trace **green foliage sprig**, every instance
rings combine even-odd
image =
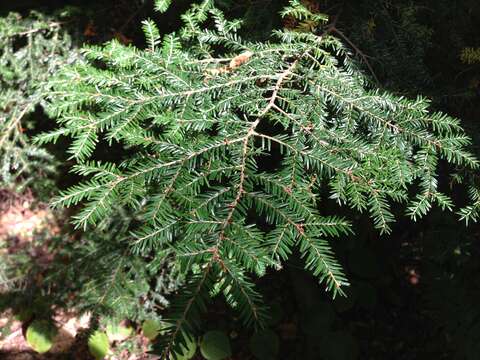
[[[222,294],[247,325],[262,325],[266,317],[266,310],[251,276],[262,276],[268,268],[280,268],[296,248],[305,260],[305,265],[333,295],[341,293],[348,282],[329,244],[329,238],[349,235],[351,231],[349,222],[341,217],[321,214],[321,191],[326,188],[337,204],[369,213],[377,229],[387,234],[394,219],[391,202],[408,203],[408,214],[414,219],[421,217],[435,204],[448,210],[453,207],[450,198],[438,190],[438,164],[442,159],[458,167],[478,168],[477,160],[464,148],[471,142],[456,120],[444,114],[429,112],[429,102],[421,97],[411,100],[368,88],[368,83],[338,39],[327,34],[319,35],[284,30],[274,32],[269,43],[246,42],[237,34],[241,21],[229,21],[207,0],[192,7],[183,17],[185,24],[180,34],[169,34],[162,38],[153,21],[143,23],[148,47],[142,50],[113,41],[103,47],[93,46],[82,50],[87,62],[65,67],[51,83],[53,90],[48,94],[52,112],[58,116],[59,129],[39,137],[39,142],[56,141],[61,135],[73,138],[68,152],[77,162],[72,171],[89,179],[60,194],[53,204],[68,206],[84,203],[82,209],[75,217],[75,225],[85,229],[112,215],[118,206],[129,208],[137,217],[123,241],[129,244],[127,255],[154,264],[168,256],[174,258],[178,268],[186,277],[186,284],[170,307],[168,334],[160,339],[163,356],[168,358],[198,325],[199,314],[204,311],[211,296]],[[99,144],[120,143],[126,151],[117,162],[94,161],[94,151]],[[297,2],[293,2],[283,16],[301,16],[301,20],[320,20]],[[132,275],[138,267],[122,264]],[[262,168],[265,158],[272,166]]]
[[[466,64],[470,65],[472,64],[476,64],[480,63],[480,48],[467,47],[462,49],[460,56],[461,61]]]
[[[78,53],[72,50],[71,38],[62,28],[60,22],[37,12],[33,12],[27,17],[22,18],[19,14],[11,13],[6,17],[0,19],[0,184],[10,187],[20,185],[24,187],[31,183],[34,178],[38,180],[39,173],[50,174],[54,172],[53,159],[44,149],[32,144],[26,132],[37,125],[27,116],[35,111],[37,106],[43,106],[43,98],[42,94],[48,91],[47,79],[55,74],[61,66],[71,62],[78,57]]]

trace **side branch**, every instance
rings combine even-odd
[[[221,241],[224,237],[225,228],[231,223],[234,212],[241,198],[244,191],[244,183],[246,175],[245,176],[246,161],[248,150],[248,143],[251,137],[257,134],[255,131],[262,117],[270,111],[274,105],[283,83],[293,71],[300,59],[303,55],[298,58],[282,73],[280,75],[275,85],[274,89],[267,105],[258,115],[257,119],[252,124],[243,142],[242,157],[242,162],[240,170],[240,178],[239,187],[236,198],[230,206],[229,212],[223,226],[219,239]]]

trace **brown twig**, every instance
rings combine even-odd
[[[356,54],[360,56],[372,75],[375,80],[377,84],[381,84],[373,69],[373,68],[368,60],[368,56],[353,43],[342,31],[338,29],[336,25],[338,21],[339,15],[336,15],[333,19],[332,23],[327,26],[325,33],[335,33],[348,43],[356,53]]]

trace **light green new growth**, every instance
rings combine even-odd
[[[117,206],[129,207],[139,219],[130,234],[131,255],[154,262],[170,254],[187,277],[187,283],[171,306],[169,335],[161,338],[165,357],[195,329],[199,313],[205,309],[213,289],[220,293],[248,324],[263,324],[265,311],[250,275],[262,276],[269,267],[280,268],[295,248],[299,249],[306,266],[333,295],[341,292],[348,282],[329,245],[329,239],[351,233],[349,222],[337,216],[320,215],[320,190],[326,187],[337,204],[369,213],[377,229],[387,234],[394,219],[390,210],[391,202],[408,203],[408,214],[415,219],[425,214],[434,203],[450,210],[453,202],[437,186],[438,164],[441,159],[460,167],[477,168],[477,160],[464,148],[471,142],[456,120],[444,114],[428,112],[429,102],[422,98],[412,100],[371,89],[340,42],[330,35],[276,30],[268,43],[250,43],[237,34],[242,22],[226,20],[210,1],[205,1],[183,16],[185,25],[181,33],[161,36],[151,20],[144,23],[148,46],[144,51],[113,41],[103,47],[88,47],[82,50],[88,62],[65,67],[53,82],[54,91],[49,94],[52,110],[58,117],[59,129],[38,138],[40,142],[55,141],[64,134],[73,140],[68,151],[77,162],[73,171],[89,179],[60,194],[54,204],[68,206],[84,203],[82,209],[75,217],[76,226],[86,228],[111,215]],[[118,162],[95,162],[89,160],[100,142],[121,144],[127,150]],[[282,14],[320,20],[296,2]],[[275,166],[263,171],[259,164],[265,158]],[[165,12],[164,0],[156,5]],[[203,24],[214,20],[212,29]]]

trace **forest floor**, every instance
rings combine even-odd
[[[63,236],[61,226],[63,216],[55,212],[42,203],[38,202],[30,192],[19,194],[4,190],[0,190],[0,298],[10,291],[20,291],[34,287],[42,287],[44,276],[48,275],[49,267],[52,263],[56,255],[50,248],[51,239]],[[35,320],[32,309],[21,307],[14,310],[8,308],[2,312],[0,306],[0,360],[38,360],[55,359],[82,360],[93,359],[89,352],[87,342],[91,318],[89,313],[80,315],[61,308],[50,308],[53,314],[52,319],[57,331],[52,347],[46,354],[39,354],[33,350],[26,338],[27,327]],[[106,357],[110,360],[137,360],[150,358],[145,351],[148,345],[148,340],[138,331],[128,338],[118,338],[112,341],[112,352]]]

